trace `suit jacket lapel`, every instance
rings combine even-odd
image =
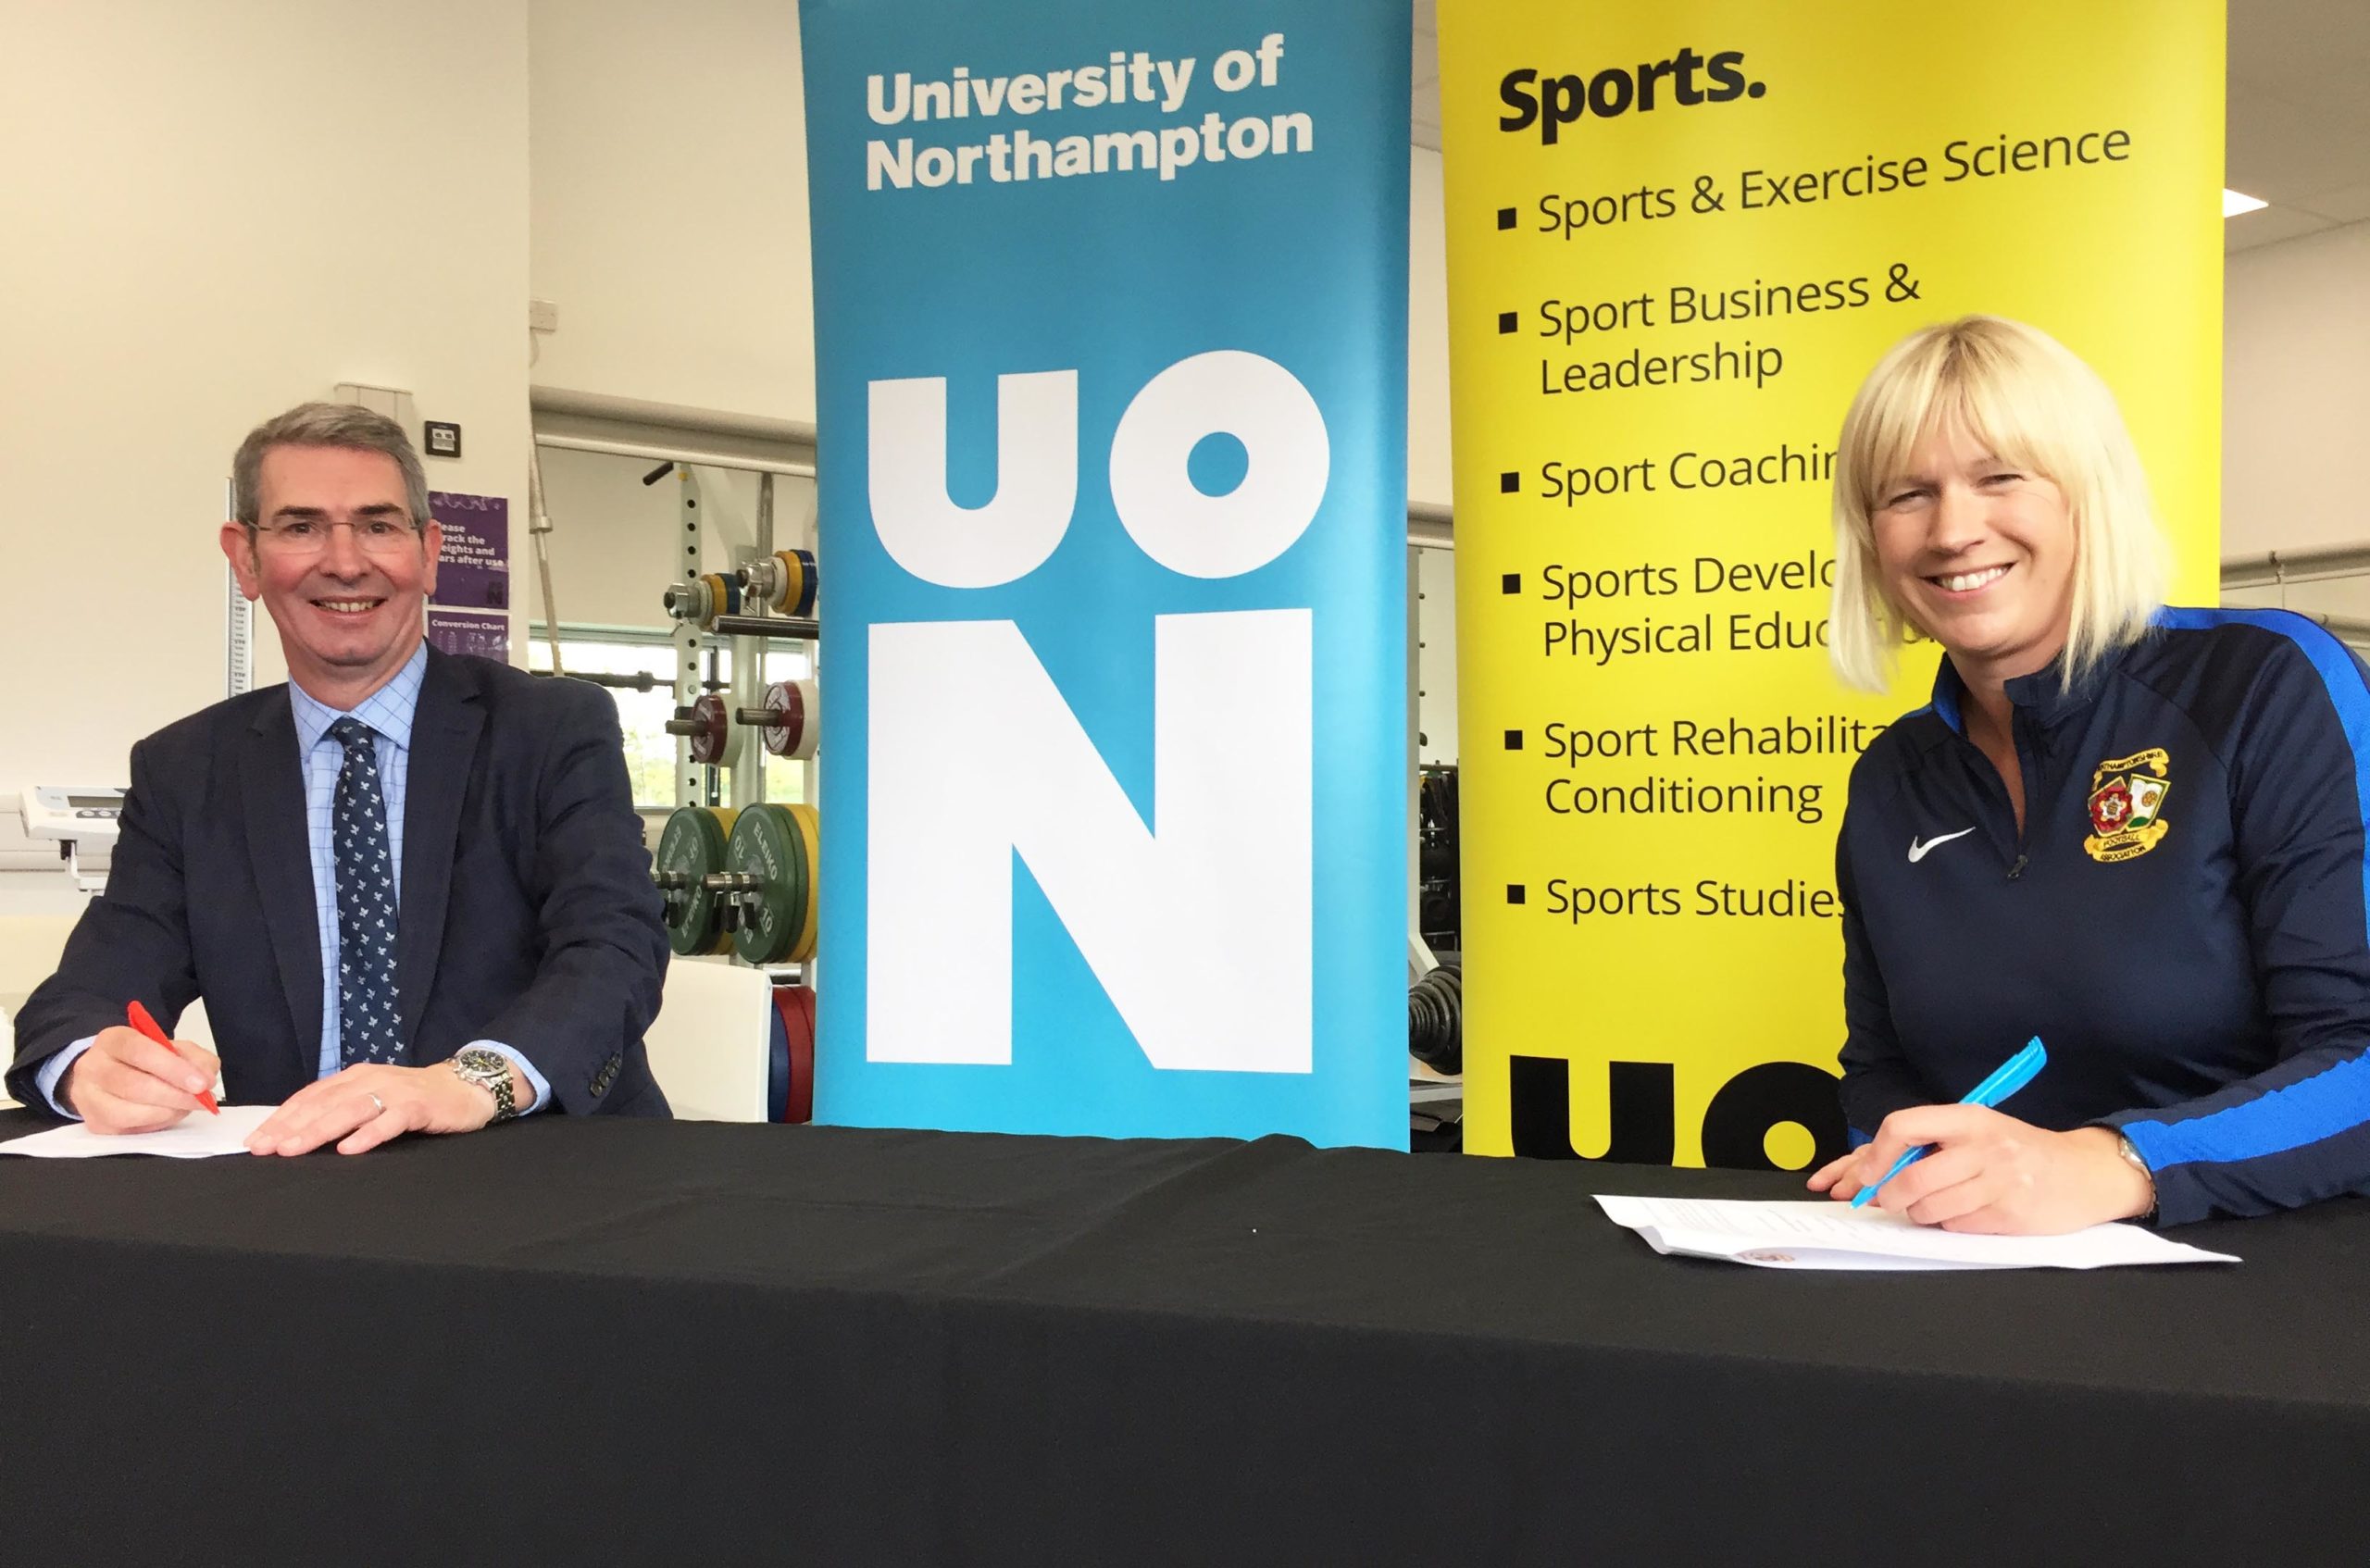
[[[485,715],[464,666],[430,647],[409,748],[396,967],[402,1043],[410,1052],[435,977],[451,888],[455,844]]]
[[[265,921],[293,1029],[298,1084],[311,1081],[317,1069],[321,1032],[322,978],[303,776],[292,711],[285,701],[267,703],[245,738],[247,752],[240,774],[246,840]]]

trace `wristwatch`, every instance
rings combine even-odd
[[[512,1067],[508,1060],[498,1052],[479,1046],[461,1050],[451,1060],[450,1064],[455,1074],[465,1081],[484,1089],[493,1094],[496,1107],[493,1122],[514,1119],[518,1114],[512,1085]]]
[[[2144,1176],[2149,1183],[2150,1203],[2145,1213],[2136,1217],[2140,1223],[2152,1223],[2157,1213],[2154,1176],[2151,1166],[2127,1136],[2116,1131],[2116,1152],[2128,1164]]]

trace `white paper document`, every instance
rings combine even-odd
[[[2139,1226],[2114,1223],[2059,1236],[2016,1237],[1961,1234],[1913,1224],[1872,1206],[1858,1210],[1830,1200],[1783,1201],[1701,1201],[1597,1195],[1596,1201],[1612,1220],[1639,1233],[1657,1252],[1735,1262],[1772,1268],[1896,1271],[2047,1267],[2078,1269],[2144,1264],[2240,1261],[2168,1239]]]
[[[218,1116],[197,1112],[173,1126],[146,1134],[100,1135],[77,1123],[0,1143],[0,1154],[46,1158],[85,1158],[118,1155],[144,1155],[188,1159],[249,1153],[243,1140],[278,1108],[274,1106],[223,1106]]]

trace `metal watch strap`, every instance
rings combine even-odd
[[[493,1121],[499,1122],[516,1118],[518,1114],[512,1082],[512,1070],[509,1062],[497,1053],[480,1048],[461,1052],[452,1061],[453,1070],[464,1079],[485,1089],[493,1095],[496,1107]]]
[[[2151,1201],[2145,1213],[2136,1217],[2140,1223],[2153,1223],[2158,1212],[2154,1176],[2152,1169],[2129,1139],[2120,1131],[2116,1130],[2116,1151],[2121,1158],[2147,1179]]]

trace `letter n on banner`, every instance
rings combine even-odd
[[[1049,5],[1001,9],[945,0],[809,0],[801,6],[816,290],[824,649],[834,716],[822,748],[817,1121],[1132,1137],[1296,1134],[1316,1141],[1404,1147],[1404,427],[1408,13],[1403,4]]]
[[[1500,0],[1440,8],[1454,442],[1467,1151],[1799,1169],[1845,1142],[1835,1082],[1844,1029],[1834,850],[1852,765],[1885,723],[1927,701],[1934,654],[1911,654],[1890,701],[1846,693],[1827,664],[1833,450],[1849,400],[1884,350],[1920,326],[1977,311],[2029,320],[2083,355],[2117,392],[2176,550],[2176,601],[2214,602],[2219,483],[2223,8],[1986,0],[1942,11],[1864,0],[1743,6],[1703,0]],[[1962,69],[1974,36],[2015,40],[2013,70]]]

